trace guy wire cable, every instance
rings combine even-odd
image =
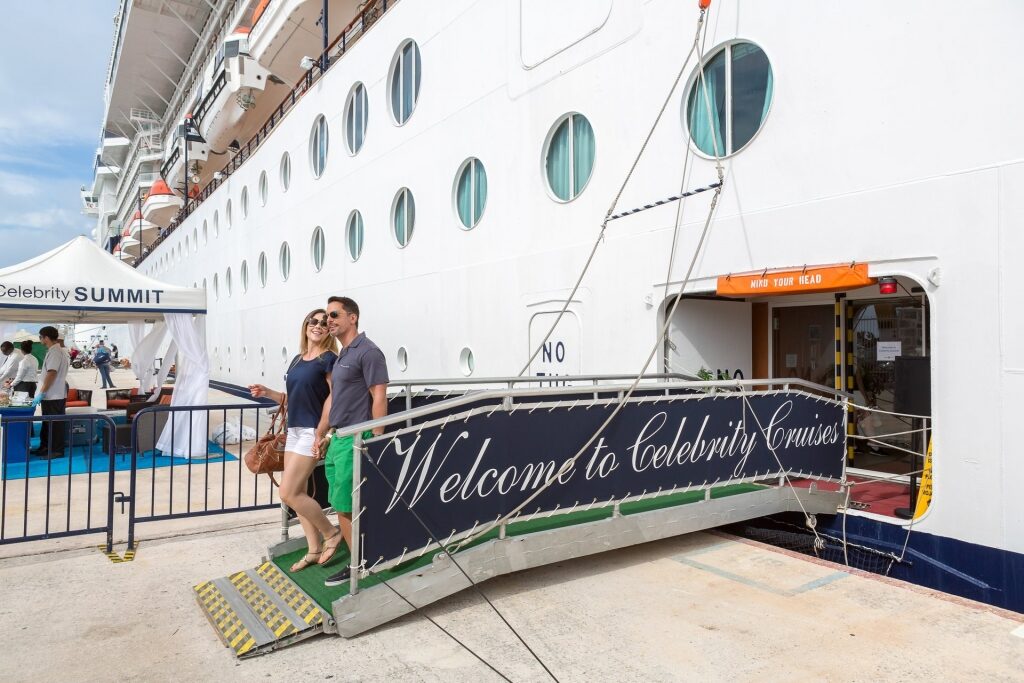
[[[519,633],[508,621],[478,585],[455,559],[453,553],[449,553],[434,533],[413,508],[405,499],[375,461],[367,454],[365,460],[373,466],[377,473],[413,516],[419,524],[428,534],[430,538],[448,557],[475,590],[485,601],[553,680],[557,683],[559,680],[534,650],[530,647]],[[411,606],[413,604],[393,588],[388,586]],[[365,447],[360,447],[360,457],[366,451]]]
[[[505,522],[523,509],[551,486],[558,477],[569,469],[619,414],[635,391],[659,348],[663,344],[670,324],[701,253],[708,234],[718,201],[724,188],[724,170],[722,166],[716,135],[712,135],[718,184],[714,192],[704,226],[685,275],[680,284],[672,305],[666,312],[665,320],[660,332],[644,364],[627,391],[617,402],[612,412],[573,457],[565,461],[555,476],[551,478],[513,509],[489,524],[475,534],[470,534],[454,546],[459,549]],[[698,72],[705,98],[709,123],[712,119],[705,80],[703,51],[699,38],[704,15],[702,10],[694,47],[698,52]]]

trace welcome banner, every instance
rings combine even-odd
[[[548,483],[552,483],[521,512],[522,516],[678,489],[708,487],[716,483],[786,474],[841,479],[845,460],[846,438],[842,405],[800,392],[779,392],[762,394],[694,395],[633,399],[574,463],[571,459],[614,409],[614,401],[585,404],[522,406],[513,411],[487,409],[469,417],[455,416],[430,426],[409,428],[367,444],[363,464],[361,532],[367,566],[417,553],[431,544],[428,533],[409,511],[410,506],[442,543],[488,524],[510,512]]]

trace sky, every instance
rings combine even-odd
[[[10,266],[43,253],[78,235],[89,235],[96,223],[93,217],[81,214],[80,186],[92,184],[94,155],[100,139],[105,73],[113,39],[113,20],[119,0],[48,0],[44,2],[4,3],[3,24],[0,28],[0,128],[0,267]]]

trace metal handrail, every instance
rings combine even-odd
[[[632,384],[608,384],[585,386],[536,387],[521,389],[487,389],[470,391],[462,395],[391,415],[345,427],[335,432],[336,436],[358,435],[371,430],[413,420],[447,410],[483,401],[534,396],[541,396],[545,394],[585,394],[619,392],[627,392]],[[705,390],[738,389],[781,386],[784,391],[794,387],[832,395],[840,399],[852,399],[851,393],[800,379],[790,378],[786,379],[765,379],[663,382],[643,385],[645,390],[654,389],[684,389]],[[569,380],[567,375],[563,380]]]

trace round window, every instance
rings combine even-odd
[[[266,170],[260,173],[258,188],[259,186],[259,197],[261,206],[266,206],[269,192],[268,181]]]
[[[350,215],[347,222],[346,233],[346,239],[349,255],[352,261],[358,260],[362,252],[364,239],[364,229],[363,220],[361,214],[358,210],[354,210]]]
[[[208,244],[208,223],[204,220],[202,227],[203,244]]]
[[[420,52],[417,44],[413,40],[408,40],[400,46],[393,60],[389,84],[391,111],[393,118],[398,125],[403,125],[410,117],[417,103],[420,86],[421,76]]]
[[[229,230],[232,225],[232,203],[229,198],[226,203],[225,209],[225,213],[226,223]]]
[[[279,251],[279,269],[282,280],[287,281],[290,274],[290,248],[287,242],[283,242]]]
[[[309,151],[312,172],[315,178],[320,178],[325,170],[329,145],[328,126],[326,119],[323,115],[319,115],[315,120],[310,134]]]
[[[345,111],[346,145],[351,156],[357,154],[363,145],[367,126],[368,110],[368,104],[366,90],[362,83],[356,83],[352,88],[347,101]]]
[[[588,183],[592,173],[595,155],[595,141],[593,129],[586,117],[576,112],[561,117],[554,127],[548,141],[545,154],[545,169],[549,189],[558,200],[570,201],[580,194]]]
[[[231,268],[227,267],[225,274],[225,279],[224,281],[226,290],[226,294],[229,298],[232,294],[232,275]]]
[[[243,293],[247,292],[248,288],[248,269],[247,260],[242,260],[240,267],[240,278],[242,291]]]
[[[262,251],[258,259],[258,275],[261,289],[265,287],[267,283],[267,278],[268,272],[266,254]]]
[[[466,346],[461,352],[459,361],[462,373],[466,376],[468,376],[472,374],[475,368],[474,358],[472,350]]]
[[[319,272],[323,268],[325,257],[325,241],[323,229],[319,226],[314,229],[311,241],[311,256],[315,271]]]
[[[476,226],[479,221],[485,207],[487,195],[487,181],[486,172],[482,163],[477,158],[470,158],[463,163],[457,175],[454,194],[456,212],[464,229],[470,229]]]
[[[392,209],[392,217],[393,233],[399,247],[403,248],[408,245],[414,228],[415,220],[415,203],[411,192],[406,188],[402,188],[396,195]]]
[[[216,238],[219,234],[219,215],[216,210],[213,215],[212,224],[213,222],[213,236]]]
[[[284,152],[281,159],[280,166],[280,181],[283,193],[289,189],[290,183],[291,166],[290,163],[290,156],[288,152]]]
[[[746,42],[735,42],[723,46],[707,59],[703,68],[694,73],[683,112],[687,130],[696,149],[708,156],[726,156],[734,153],[746,146],[760,129],[770,109],[773,93],[773,72],[767,57],[759,46]]]
[[[242,217],[243,219],[247,218],[249,209],[249,200],[248,191],[247,187],[243,187],[241,193],[240,198],[240,202]]]
[[[398,367],[401,372],[405,372],[408,368],[408,353],[405,347],[400,347],[397,352],[397,361]]]
[[[193,246],[193,250],[196,254],[199,248],[199,244],[198,231],[194,228],[192,238]]]

